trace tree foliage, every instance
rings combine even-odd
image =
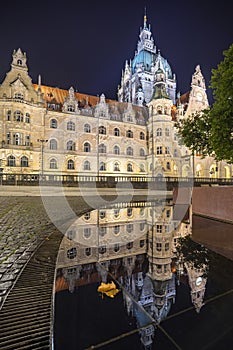
[[[225,160],[231,163],[233,162],[233,43],[229,48],[229,49],[223,52],[224,56],[224,60],[218,65],[217,69],[212,69],[211,83],[210,86],[213,90],[214,103],[210,109],[200,112],[188,117],[187,119],[177,122],[178,133],[182,138],[184,144],[192,150],[202,154],[203,156],[212,154],[214,152],[216,160]]]

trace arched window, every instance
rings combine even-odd
[[[71,131],[75,131],[75,123],[71,121],[68,121],[67,124],[67,130]]]
[[[114,165],[114,171],[120,171],[119,164],[120,163],[115,162]]]
[[[7,113],[7,121],[10,121],[11,119],[11,110],[8,110]]]
[[[114,136],[120,136],[120,130],[118,128],[114,128]]]
[[[53,150],[57,150],[57,141],[55,139],[51,139],[50,142],[50,149]]]
[[[15,156],[11,155],[9,157],[8,155],[7,162],[7,166],[10,166],[15,167],[16,165],[16,161]]]
[[[55,119],[51,119],[50,122],[50,128],[56,129],[57,127],[57,120]]]
[[[15,93],[15,99],[23,100],[23,94],[19,92]]]
[[[19,59],[18,58],[17,63],[19,66],[22,66],[22,61],[23,60]]]
[[[100,144],[99,147],[99,153],[106,153],[107,151],[107,149],[105,145],[104,144]]]
[[[28,167],[28,157],[24,156],[22,156],[20,162],[21,167]]]
[[[162,146],[158,146],[156,149],[156,154],[158,155],[162,154]]]
[[[170,162],[167,162],[166,165],[167,170],[171,170]]]
[[[140,172],[145,172],[145,166],[142,164],[140,164]]]
[[[120,249],[120,247],[118,243],[117,242],[114,246],[114,252],[118,252]]]
[[[75,142],[71,140],[69,140],[66,145],[67,150],[74,151],[75,149]]]
[[[72,105],[68,105],[67,107],[67,111],[70,112],[74,112],[75,110],[74,106]]]
[[[145,150],[142,148],[140,148],[140,156],[145,156]]]
[[[132,164],[130,163],[128,163],[127,166],[127,170],[128,172],[132,172],[133,170]]]
[[[140,139],[143,140],[145,139],[145,134],[142,132],[140,132]]]
[[[57,160],[55,158],[51,158],[53,159],[50,159],[50,169],[57,169]]]
[[[167,138],[170,134],[169,128],[165,128],[165,135]]]
[[[156,132],[156,136],[161,137],[162,135],[162,128],[157,128]]]
[[[129,146],[126,151],[126,154],[130,156],[133,156],[133,148],[130,146]]]
[[[126,229],[128,233],[134,232],[133,231],[133,224],[132,223],[128,223],[126,226]]]
[[[104,162],[100,162],[100,165],[99,170],[102,171],[106,171],[106,164]]]
[[[89,247],[85,248],[85,252],[86,256],[90,256],[91,254],[91,249],[92,248]]]
[[[74,169],[74,161],[70,159],[69,159],[67,163],[67,169],[72,170]]]
[[[101,246],[101,248],[100,246],[98,250],[100,254],[102,254],[106,253],[106,246]]]
[[[84,152],[91,152],[91,146],[89,142],[85,142],[84,145]]]
[[[131,130],[127,130],[126,135],[126,137],[131,138],[133,138],[133,132]]]
[[[163,107],[159,106],[157,108],[157,114],[162,114],[162,108]]]
[[[127,249],[131,249],[133,246],[133,242],[128,242],[126,246]]]
[[[84,132],[89,133],[91,132],[91,128],[89,124],[85,124],[84,127]]]
[[[119,146],[115,145],[113,151],[114,154],[119,155],[120,154],[120,150]]]
[[[104,134],[105,136],[106,132],[106,127],[102,126],[100,126],[99,129],[99,134]]]
[[[177,157],[178,155],[177,149],[174,149],[174,157]]]
[[[68,250],[67,251],[67,257],[70,259],[74,259],[77,255],[77,251],[76,247],[74,247]]]
[[[83,234],[84,238],[88,239],[89,238],[91,237],[91,228],[89,227],[85,227],[87,228],[84,228]]]
[[[90,162],[87,160],[85,161],[84,162],[84,170],[91,170],[90,166]]]
[[[23,113],[21,111],[17,110],[14,112],[14,121],[19,122],[23,122]]]
[[[27,113],[25,115],[25,121],[26,123],[30,123],[30,115],[31,114]]]

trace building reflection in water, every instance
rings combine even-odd
[[[186,208],[182,222],[176,217],[172,201],[159,200],[154,202],[126,203],[121,203],[110,208],[105,208],[91,211],[76,220],[66,233],[59,250],[57,266],[56,292],[67,289],[72,293],[79,286],[95,282],[109,282],[113,279],[122,293],[126,312],[135,318],[143,348],[150,349],[156,335],[156,327],[168,314],[176,299],[176,287],[182,281],[190,286],[190,299],[198,314],[203,304],[207,276],[203,272],[206,266],[195,267],[192,263],[185,260],[183,254],[177,254],[177,246],[180,238],[191,234],[191,208]]]

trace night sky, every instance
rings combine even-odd
[[[105,94],[107,98],[117,99],[117,87],[121,79],[121,72],[126,59],[133,59],[137,44],[140,26],[143,26],[144,9],[146,5],[147,17],[151,27],[156,46],[161,50],[161,55],[167,59],[177,77],[178,85],[177,91],[184,93],[189,90],[191,77],[196,65],[200,64],[208,87],[212,68],[216,68],[219,62],[223,59],[222,52],[227,49],[233,41],[233,22],[232,18],[233,4],[231,0],[220,1],[215,6],[212,1],[206,0],[191,1],[187,0],[161,0],[141,1],[137,0],[101,1],[52,1],[46,0],[37,1],[15,0],[1,3],[0,38],[0,81],[4,79],[6,73],[10,68],[13,50],[19,47],[27,54],[29,74],[35,84],[39,73],[42,77],[42,84],[67,89],[71,86],[79,92],[94,95]],[[212,91],[207,91],[210,98]]]

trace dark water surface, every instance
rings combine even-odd
[[[143,349],[169,350],[176,349],[199,350],[210,349],[233,350],[233,261],[208,249],[203,245],[194,243],[192,239],[191,212],[185,213],[182,220],[174,219],[172,203],[157,203],[149,205],[130,206],[92,211],[89,216],[80,218],[68,232],[61,245],[58,259],[56,285],[54,332],[54,350],[63,350],[102,349],[106,350]],[[116,288],[120,291],[112,298],[97,291],[101,283],[115,281]],[[213,223],[195,220],[193,224],[194,238],[199,238],[198,227],[206,232],[206,242]],[[215,231],[215,241],[220,241]]]

